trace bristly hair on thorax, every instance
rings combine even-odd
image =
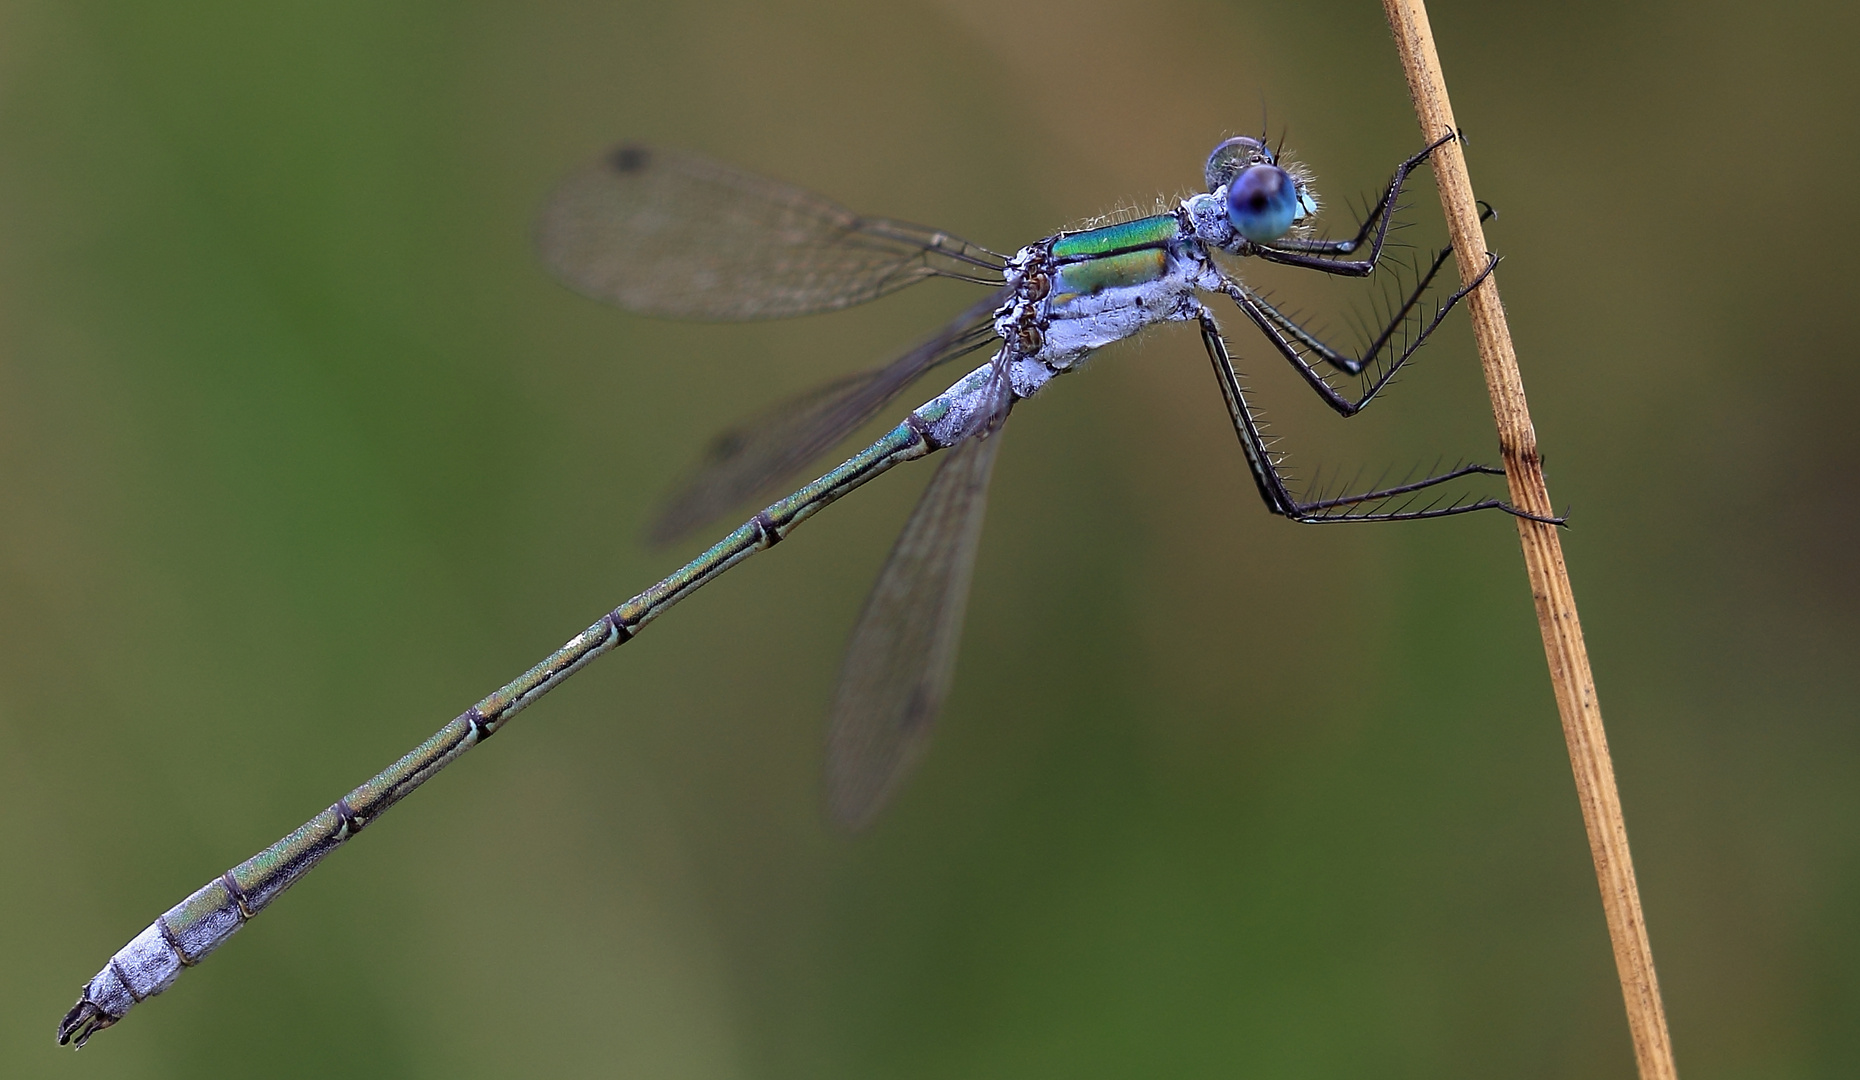
[[[1152,216],[1174,212],[1183,201],[1202,191],[1194,191],[1171,198],[1159,191],[1147,206],[1136,202],[1121,202],[1110,209],[1069,223],[1061,231],[1067,233],[1087,231]],[[1309,195],[1313,211],[1287,235],[1308,238],[1315,230],[1314,219],[1322,213],[1323,201],[1313,187],[1315,173],[1305,163],[1283,158],[1283,137],[1280,146],[1274,148],[1275,163],[1293,177],[1299,187]]]
[[[1087,231],[1172,212],[1176,209],[1179,201],[1171,201],[1159,192],[1148,206],[1132,202],[1121,202],[1111,209],[1068,224],[1062,231],[1069,233]]]

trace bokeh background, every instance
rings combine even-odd
[[[308,817],[699,546],[652,551],[638,537],[657,497],[719,427],[793,391],[885,357],[969,301],[962,286],[933,283],[854,312],[755,326],[657,324],[587,302],[548,281],[528,250],[528,221],[553,180],[622,136],[683,145],[1004,250],[1094,214],[1190,189],[1214,140],[1270,121],[1343,217],[1419,140],[1379,7],[1366,2],[646,4],[106,4],[10,1],[0,11],[0,1072],[8,1076],[616,1076],[679,1080],[1012,1077],[1630,1077],[1633,1066],[1602,917],[1512,527],[1496,516],[1386,528],[1305,529],[1263,513],[1192,332],[1121,346],[1016,414],[1000,464],[955,692],[927,763],[873,830],[852,840],[823,825],[818,801],[822,720],[844,635],[928,468],[895,472],[694,598],[629,648],[583,673],[315,873],[230,946],[78,1056],[53,1047],[53,1027],[90,974],[153,915]],[[1860,1050],[1860,734],[1856,730],[1855,274],[1853,5],[1441,3],[1432,14],[1480,194],[1502,210],[1489,232],[1567,535],[1682,1072],[1688,1078],[1852,1076]],[[1496,453],[1469,334],[1456,323],[1377,409],[1347,425],[1327,415],[1231,317],[1242,355],[1297,463],[1352,473]],[[1346,331],[1375,289],[1266,267],[1253,278]],[[1438,242],[1438,201],[1423,176],[1405,239]]]

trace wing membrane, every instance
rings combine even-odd
[[[696,154],[626,143],[568,177],[548,199],[536,226],[536,241],[544,262],[559,279],[585,295],[642,313],[674,318],[732,321],[797,315],[856,305],[934,275],[1000,283],[1002,260],[991,252],[937,230],[886,219],[863,217],[805,189],[731,168]]]
[[[956,446],[927,487],[898,538],[860,616],[846,655],[830,714],[826,774],[829,809],[834,819],[850,829],[868,824],[922,752],[951,682],[985,509],[987,489],[1000,439],[998,430],[988,437],[973,437]]]
[[[696,468],[669,496],[647,534],[652,543],[666,543],[681,537],[740,505],[776,492],[813,459],[839,442],[930,369],[995,343],[991,313],[1011,295],[1004,288],[977,302],[941,330],[889,364],[838,379],[771,408],[720,434]]]

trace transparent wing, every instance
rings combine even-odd
[[[829,719],[826,782],[830,814],[843,826],[856,829],[869,823],[922,752],[951,682],[985,509],[987,488],[1000,439],[998,430],[989,436],[969,438],[954,448],[924,492],[894,546],[859,619],[845,658]]]
[[[1012,295],[1004,288],[977,302],[937,333],[889,364],[838,379],[777,405],[719,434],[696,469],[672,491],[647,533],[655,545],[676,540],[744,503],[774,494],[811,460],[841,441],[928,370],[996,343],[992,313]]]
[[[544,262],[559,279],[583,294],[638,312],[672,318],[740,320],[790,316],[859,304],[933,275],[1000,284],[1002,258],[939,230],[856,214],[803,188],[739,171],[696,154],[626,143],[565,179],[548,198],[536,226],[536,242]]]

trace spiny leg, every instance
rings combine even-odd
[[[1444,320],[1457,303],[1481,283],[1497,265],[1498,256],[1488,253],[1486,265],[1473,280],[1451,294],[1381,373],[1368,383],[1354,400],[1339,392],[1307,359],[1306,350],[1314,353],[1324,362],[1351,373],[1360,373],[1403,325],[1451,251],[1442,251],[1416,288],[1361,357],[1350,357],[1332,348],[1272,306],[1249,287],[1232,279],[1223,280],[1223,288],[1280,354],[1288,360],[1324,402],[1346,419],[1361,411],[1387,385]]]
[[[1336,369],[1352,375],[1361,374],[1400,330],[1451,253],[1451,249],[1443,249],[1382,327],[1357,356],[1344,353],[1329,345],[1290,316],[1280,310],[1259,292],[1236,280],[1233,285],[1245,294],[1262,315],[1300,347]]]
[[[1352,375],[1360,374],[1401,328],[1435,278],[1454,253],[1449,246],[1438,251],[1426,271],[1421,274],[1404,300],[1359,356],[1351,356],[1333,348],[1298,323],[1295,319],[1279,310],[1259,293],[1240,284],[1267,317],[1284,332],[1306,349],[1333,367]],[[1480,201],[1480,219],[1482,223],[1496,217],[1496,211],[1488,204]]]
[[[1346,240],[1316,240],[1297,238],[1284,238],[1267,245],[1254,245],[1253,252],[1267,261],[1302,267],[1340,276],[1367,276],[1374,270],[1381,256],[1396,202],[1410,173],[1442,146],[1456,138],[1456,134],[1449,133],[1422,149],[1399,165],[1381,199],[1362,223],[1356,236]],[[1368,257],[1361,260],[1344,260],[1334,257],[1356,252],[1373,230],[1374,238]]]
[[[1363,493],[1302,502],[1293,496],[1278,466],[1280,458],[1269,450],[1212,313],[1203,308],[1196,314],[1201,334],[1249,466],[1263,501],[1271,512],[1305,523],[1419,520],[1492,509],[1552,524],[1563,524],[1563,518],[1544,518],[1518,509],[1499,499],[1456,500],[1443,506],[1437,502],[1415,509],[1411,498],[1391,510],[1378,506],[1471,475],[1504,475],[1501,469],[1483,465],[1466,465],[1421,480]],[[1351,508],[1371,505],[1368,511],[1352,513]]]

